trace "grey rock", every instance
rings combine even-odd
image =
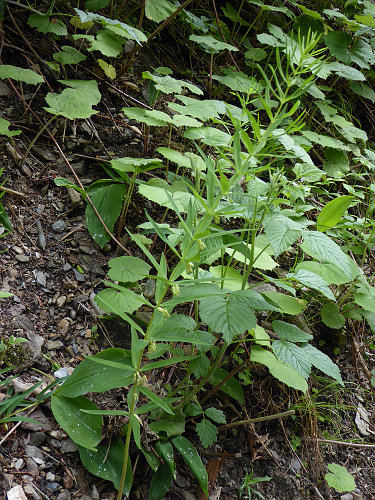
[[[56,491],[62,487],[57,483],[55,482],[46,481],[46,487],[52,491]]]
[[[49,481],[53,482],[54,480],[55,482],[56,475],[51,472],[47,472],[46,476],[46,480]]]
[[[71,453],[77,451],[78,449],[74,442],[70,439],[66,439],[61,442],[60,452],[64,454],[67,453]]]
[[[25,255],[17,255],[19,254],[15,255],[15,259],[19,262],[22,263],[26,263],[30,261],[30,257]]]
[[[52,224],[52,228],[54,232],[59,233],[63,233],[67,227],[67,225],[65,221],[63,220],[58,220]]]
[[[41,450],[35,446],[31,445],[26,445],[25,450],[26,455],[34,459],[36,458],[40,460],[44,461],[43,454]]]
[[[145,282],[143,289],[144,297],[149,299],[154,298],[155,294],[156,287],[156,283],[155,280],[149,279]]]
[[[24,465],[25,462],[24,461],[22,458],[20,458],[15,462],[14,467],[16,470],[21,470]]]
[[[43,413],[40,408],[36,408],[29,416],[38,422],[39,424],[32,422],[22,422],[21,427],[25,430],[32,432],[38,433],[42,431],[47,432],[51,432],[52,428],[50,421]],[[37,446],[39,446],[35,443],[31,443]],[[31,435],[30,438],[31,440]]]
[[[63,271],[67,272],[68,271],[72,269],[72,267],[69,263],[65,263],[67,264],[64,264],[63,269]]]
[[[67,490],[62,490],[64,491],[60,492],[56,500],[67,500],[69,499],[71,495],[69,491]]]
[[[33,331],[34,329],[34,325],[32,321],[28,316],[21,314],[14,318],[14,320],[20,329],[27,331]]]
[[[60,349],[65,346],[64,345],[60,340],[49,340],[46,342],[46,346],[48,350],[56,350]]]
[[[35,274],[36,280],[39,285],[44,286],[45,286],[47,281],[47,277],[45,273],[41,271],[37,271]]]
[[[36,431],[38,432],[33,432],[30,436],[30,443],[34,446],[36,447],[41,445],[45,442],[47,438],[46,434],[42,431]]]
[[[341,496],[340,499],[341,500],[353,500],[353,495],[351,493],[347,493],[347,494]]]
[[[77,281],[82,282],[86,281],[85,276],[78,271],[78,270],[74,268],[73,270],[75,277]]]
[[[354,500],[364,500],[364,498],[362,494],[359,494],[354,492],[352,493],[353,499]]]
[[[64,367],[57,370],[53,373],[56,378],[61,378],[65,377],[69,375],[67,368],[68,367]]]
[[[67,297],[65,295],[61,295],[61,296],[57,298],[56,303],[57,307],[60,308],[64,307],[65,303],[66,305]]]

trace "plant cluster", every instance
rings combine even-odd
[[[290,8],[251,0],[247,2],[258,9],[253,24],[242,17],[243,1],[237,9],[228,3],[222,11],[228,23],[198,16],[165,0],[143,2],[138,29],[120,20],[122,8],[106,0],[89,0],[68,19],[74,28],[73,45],[62,45],[47,67],[64,75],[62,93],[47,93],[45,110],[53,116],[42,128],[46,129],[57,116],[76,121],[93,116],[102,97],[96,80],[68,79],[69,67],[78,64],[91,55],[110,81],[125,73],[132,61],[123,59],[123,47],[132,41],[131,58],[138,47],[158,34],[158,28],[149,34],[141,28],[144,14],[149,22],[168,23],[179,13],[179,22],[190,27],[194,50],[210,53],[207,100],[200,85],[172,77],[171,69],[162,67],[142,73],[149,86],[149,105],[122,108],[122,116],[143,126],[145,158],[116,157],[103,166],[107,177],[86,189],[64,178],[55,179],[56,185],[76,188],[88,202],[86,212],[87,227],[100,248],[108,242],[117,223],[118,237],[126,231],[146,259],[126,255],[110,260],[107,286],[95,296],[100,309],[125,321],[131,330],[131,349],[110,348],[85,359],[54,391],[51,400],[54,417],[78,446],[82,462],[89,471],[114,483],[120,494],[128,495],[132,486],[131,439],[155,472],[150,487],[150,499],[163,499],[176,472],[174,454],[178,452],[194,474],[203,492],[208,493],[208,476],[194,445],[183,436],[187,417],[197,418],[196,432],[204,448],[213,444],[226,418],[222,410],[207,404],[214,391],[222,391],[244,405],[243,383],[251,381],[253,365],[264,365],[277,380],[305,394],[313,367],[343,385],[339,368],[328,356],[312,344],[314,328],[301,321],[304,312],[329,329],[345,333],[346,322],[366,322],[372,332],[375,328],[375,287],[362,268],[375,242],[373,211],[375,155],[350,106],[352,96],[374,102],[371,65],[375,62],[373,45],[375,8],[371,1],[349,2],[341,9],[315,11],[293,1]],[[168,211],[168,222],[155,220],[147,213],[137,230],[127,227],[127,212],[135,190],[144,198]],[[32,12],[28,24],[60,41],[69,33],[61,13],[53,13],[53,3],[47,13]],[[119,387],[128,388],[122,409],[102,410],[85,394],[105,392]],[[103,416],[123,416],[125,442],[120,438],[101,445]],[[44,82],[43,77],[30,69],[1,65],[0,77],[36,85]],[[178,374],[176,383],[160,385],[150,381],[150,373],[174,366]],[[156,126],[165,130],[166,143],[156,148],[156,158],[146,158],[150,136]],[[236,66],[215,69],[215,60],[227,52]],[[144,297],[142,282],[155,279],[155,299]],[[254,30],[273,12],[281,15],[279,24],[269,22],[264,32]],[[155,256],[150,235],[157,236],[165,251]],[[251,484],[269,478],[250,478],[241,489],[256,493]],[[11,138],[8,122],[0,121],[1,132]],[[159,99],[162,95],[174,98],[161,110]],[[144,306],[153,312],[145,322],[142,315]],[[158,173],[149,180],[144,174],[150,170]],[[242,72],[234,58],[238,54]]]

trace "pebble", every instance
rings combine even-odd
[[[21,263],[25,263],[30,261],[30,257],[25,255],[17,255],[19,254],[15,255],[15,259],[19,262]]]
[[[37,271],[35,274],[36,279],[37,283],[44,287],[46,284],[47,278],[45,274],[41,271]]]
[[[52,228],[54,232],[59,233],[63,233],[65,230],[67,226],[66,222],[62,220],[58,220],[52,224]]]
[[[67,500],[69,499],[71,495],[69,491],[67,490],[63,490],[58,496],[56,500]]]
[[[156,287],[156,283],[155,280],[149,279],[145,282],[143,289],[143,291],[144,297],[149,299],[154,298],[155,294]]]
[[[60,485],[58,483],[54,482],[46,481],[46,487],[52,491],[58,491],[56,490],[60,489]]]
[[[47,438],[46,434],[42,431],[36,431],[38,432],[33,432],[30,436],[30,443],[34,446],[39,446],[43,444],[46,440]]]
[[[78,281],[82,282],[86,281],[85,276],[78,271],[78,270],[74,268],[73,270],[75,277],[77,280]]]
[[[10,489],[7,493],[7,499],[10,500],[27,500],[27,498],[21,486],[14,486],[14,487]]]
[[[58,331],[61,335],[66,335],[69,329],[70,323],[69,319],[68,318],[64,318],[58,323],[57,327]]]
[[[46,346],[49,351],[61,349],[64,345],[60,340],[49,340],[46,342]]]
[[[68,271],[72,269],[72,267],[69,263],[65,263],[67,264],[64,264],[63,269],[63,271],[67,272]]]
[[[61,442],[60,452],[64,454],[65,453],[71,453],[77,451],[78,449],[75,443],[70,439],[66,439]]]
[[[17,470],[23,469],[21,468],[23,467],[25,462],[24,461],[22,458],[18,458],[20,459],[17,459],[14,465],[14,468]]]
[[[57,298],[56,303],[57,307],[60,308],[64,307],[65,303],[66,305],[67,297],[65,295],[61,295],[61,296]]]
[[[24,254],[24,253],[23,249],[17,246],[13,246],[12,248],[15,253],[20,255],[23,254]]]
[[[34,460],[37,459],[40,461],[44,462],[43,455],[42,451],[38,448],[35,446],[30,445],[26,445],[25,450],[26,455],[29,457],[33,458]]]
[[[54,480],[55,482],[56,475],[51,472],[47,472],[46,476],[46,480],[49,481],[53,482]]]

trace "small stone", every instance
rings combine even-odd
[[[22,458],[21,458],[17,459],[17,460],[14,465],[14,468],[18,470],[21,470],[24,465],[25,462],[24,461]]]
[[[43,456],[43,454],[41,450],[35,446],[30,445],[26,445],[25,450],[26,455],[31,458],[35,459],[35,458],[42,462],[44,461]]]
[[[68,490],[63,490],[58,496],[56,500],[67,500],[69,499],[71,494],[70,493]]]
[[[59,333],[63,336],[65,336],[69,330],[70,322],[68,318],[64,318],[58,323],[57,328]]]
[[[46,274],[41,271],[37,271],[35,274],[36,280],[38,284],[44,287],[46,284],[47,279]]]
[[[56,490],[60,489],[60,485],[58,483],[54,482],[46,481],[46,486],[49,490],[54,491],[58,491]]]
[[[71,453],[77,451],[78,449],[74,442],[70,439],[66,439],[61,442],[60,452],[64,454],[67,453]]]
[[[82,282],[86,281],[85,276],[78,271],[78,270],[74,268],[73,270],[75,277],[77,280],[78,281]]]
[[[61,295],[61,296],[57,298],[56,303],[56,304],[58,308],[62,308],[65,305],[67,298],[65,295]]]
[[[156,284],[155,280],[149,279],[145,282],[143,289],[144,297],[149,299],[154,297],[155,296]]]
[[[63,367],[57,370],[53,373],[56,378],[61,378],[65,377],[69,375],[69,368],[67,367]]]
[[[91,255],[93,252],[94,254],[94,249],[88,246],[84,245],[79,245],[79,249],[84,253]]]
[[[17,255],[19,254],[15,255],[15,259],[19,262],[21,263],[25,263],[30,261],[30,257],[25,255]]]
[[[67,264],[64,264],[63,269],[63,271],[67,272],[68,271],[72,269],[72,267],[69,263],[65,263]]]
[[[39,446],[43,444],[46,441],[47,437],[45,433],[41,431],[39,431],[32,433],[30,436],[30,443],[35,446]]]
[[[51,472],[47,472],[46,476],[46,480],[49,481],[55,481],[56,475]]]
[[[95,485],[93,485],[92,489],[91,498],[94,500],[99,500],[100,497],[97,489]]]
[[[341,500],[353,500],[353,495],[351,493],[347,493],[347,494],[341,496],[340,499]]]
[[[46,342],[46,346],[49,351],[61,349],[65,345],[59,340],[49,340]]]
[[[10,500],[27,500],[27,498],[21,486],[16,486],[12,488],[7,492],[7,499]]]
[[[13,246],[12,249],[16,254],[20,255],[24,254],[24,253],[23,249],[17,246]]]
[[[42,431],[48,432],[52,430],[52,426],[50,421],[44,414],[40,408],[36,408],[29,416],[34,420],[35,420],[39,423],[29,422],[21,422],[21,428],[28,431],[33,433],[30,436],[30,441],[32,441],[34,432],[36,434],[43,434]],[[41,440],[41,435],[35,438]],[[42,443],[38,444],[34,443],[30,443],[36,446]]]
[[[52,224],[52,228],[54,232],[59,233],[63,233],[65,230],[67,226],[66,222],[62,220],[58,220]]]

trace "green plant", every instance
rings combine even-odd
[[[261,482],[269,482],[272,478],[268,476],[262,477],[254,477],[253,469],[250,473],[245,467],[245,475],[239,490],[240,499],[241,498],[251,499],[253,494],[260,498],[264,500],[265,498],[261,493],[254,488],[254,484],[255,485]]]
[[[335,463],[328,464],[328,470],[331,471],[324,476],[329,486],[334,489],[340,493],[353,491],[356,487],[354,479],[352,475],[348,472],[346,468],[340,465]]]

